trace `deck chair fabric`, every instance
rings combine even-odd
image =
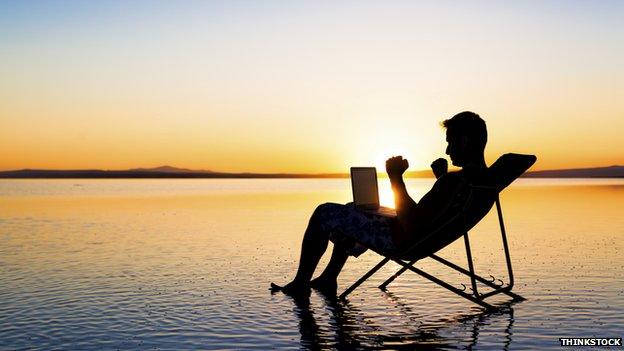
[[[379,287],[383,288],[406,270],[411,270],[478,304],[487,308],[493,307],[481,300],[498,292],[503,292],[517,300],[524,299],[520,296],[510,292],[513,285],[513,276],[499,198],[499,193],[530,168],[536,160],[535,155],[526,155],[509,153],[502,156],[488,168],[487,172],[476,182],[466,184],[466,188],[460,191],[454,200],[458,202],[450,206],[450,210],[435,220],[430,226],[424,235],[420,235],[415,241],[400,252],[391,254],[382,252],[374,248],[370,249],[385,257],[382,261],[346,290],[340,297],[344,298],[359,285],[384,265],[391,260],[403,266],[398,272]],[[505,287],[500,287],[478,276],[474,272],[468,237],[468,231],[484,218],[496,203],[506,256],[510,283]],[[474,297],[455,289],[447,283],[440,280],[426,273],[411,267],[414,263],[425,257],[431,257],[438,261],[471,277]],[[468,259],[469,271],[439,257],[435,253],[463,236],[465,241]],[[477,291],[476,280],[496,290],[481,296]]]

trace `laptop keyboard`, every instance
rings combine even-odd
[[[389,217],[396,217],[396,210],[392,208],[380,206],[378,209],[374,210],[366,210],[366,212],[368,212],[384,216]]]

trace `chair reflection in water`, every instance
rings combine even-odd
[[[335,295],[327,295],[319,290],[317,305],[323,305],[329,314],[329,321],[319,316],[319,309],[313,308],[310,296],[306,295],[294,296],[293,301],[295,305],[293,311],[299,322],[300,341],[302,349],[316,350],[323,349],[349,350],[356,349],[421,349],[425,350],[438,349],[456,349],[460,343],[467,343],[465,349],[471,350],[484,342],[501,344],[499,349],[507,350],[511,347],[514,320],[512,303],[506,303],[495,311],[484,311],[480,313],[461,314],[451,318],[447,315],[434,315],[432,319],[427,320],[390,291],[384,291],[385,299],[393,304],[387,307],[392,310],[398,309],[400,316],[411,322],[388,326],[388,319],[377,320],[378,314],[369,312],[367,304],[356,306],[347,301],[339,301]],[[413,320],[422,323],[412,323]]]
[[[394,274],[382,283],[379,288],[384,289],[400,275],[409,270],[443,287],[452,292],[489,310],[496,309],[485,300],[497,294],[505,294],[517,302],[525,299],[512,291],[514,284],[513,272],[499,193],[527,170],[535,162],[536,157],[531,155],[505,154],[498,159],[488,170],[488,175],[482,179],[481,184],[468,184],[466,194],[462,199],[461,210],[447,216],[443,216],[432,226],[434,229],[399,253],[388,254],[373,247],[368,248],[384,257],[381,261],[343,292],[339,298],[344,299],[354,290],[384,266],[391,261],[398,264],[402,267]],[[507,268],[508,281],[505,285],[502,280],[492,277],[488,279],[476,274],[474,266],[468,231],[484,218],[495,204],[496,208]],[[426,257],[430,258],[470,278],[470,288],[464,285],[461,289],[437,277],[414,266],[416,262]],[[439,256],[435,253],[461,237],[463,237],[466,252],[468,269]],[[479,292],[479,283],[489,290],[485,292]]]

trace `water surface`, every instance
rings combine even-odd
[[[309,301],[296,301],[281,294],[271,295],[267,289],[270,281],[285,282],[292,277],[298,258],[301,236],[314,207],[321,202],[350,202],[349,180],[245,180],[189,179],[93,180],[0,180],[0,349],[70,350],[111,349],[316,349],[320,348],[447,349],[560,349],[558,337],[623,337],[624,326],[624,261],[622,257],[624,226],[621,205],[624,199],[624,180],[521,180],[501,194],[516,280],[515,291],[528,299],[508,306],[505,298],[494,298],[495,303],[507,306],[500,313],[485,313],[477,306],[413,274],[405,273],[384,292],[375,287],[398,268],[390,263],[342,303],[313,292]],[[494,211],[470,233],[477,272],[506,279],[504,259]],[[343,289],[381,259],[373,253],[348,261],[338,283]],[[416,266],[461,285],[468,282],[428,259]],[[441,251],[440,255],[466,265],[461,240]],[[414,197],[420,197],[431,185],[431,180],[410,180],[407,185]],[[382,180],[382,202],[388,205],[393,201],[386,180]]]

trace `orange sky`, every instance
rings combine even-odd
[[[426,168],[433,159],[444,156],[444,133],[438,122],[462,110],[473,110],[485,118],[489,129],[488,162],[507,151],[538,154],[536,169],[571,168],[624,164],[624,30],[620,23],[624,6],[616,1],[599,4],[560,2],[524,4],[463,4],[442,2],[434,4],[346,2],[339,4],[268,2],[261,4],[222,3],[112,2],[105,4],[2,4],[0,10],[0,54],[0,170],[31,168],[69,169],[84,168],[118,169],[164,165],[235,172],[345,172],[350,165],[383,165],[384,158],[400,153],[409,159],[413,170]]]

